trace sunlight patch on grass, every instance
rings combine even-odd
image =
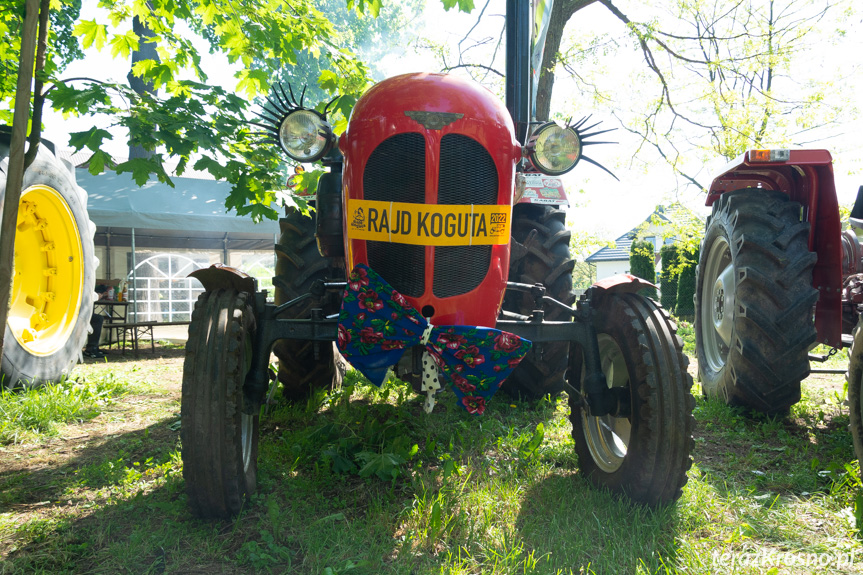
[[[126,385],[112,375],[85,382],[67,380],[33,389],[11,391],[5,390],[0,391],[0,445],[38,439],[39,437],[57,435],[60,425],[71,422],[89,420],[98,415],[104,407],[126,392]]]

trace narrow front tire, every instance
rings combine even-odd
[[[249,295],[228,289],[219,289],[201,294],[195,305],[190,326],[184,366],[181,412],[181,431],[183,470],[189,503],[194,513],[203,518],[229,518],[239,513],[245,501],[256,489],[259,414],[250,415],[243,412],[243,383],[250,366],[255,323]]]
[[[687,372],[688,358],[682,353],[682,342],[667,314],[651,299],[635,294],[602,294],[591,303],[594,311],[601,366],[609,387],[625,387],[629,405],[628,413],[618,416],[592,416],[575,395],[570,398],[572,431],[580,469],[591,483],[650,506],[659,506],[674,502],[681,496],[691,462],[694,399],[691,394],[692,378]],[[582,352],[579,348],[573,360],[571,373],[579,374],[573,387],[583,389],[584,374]]]

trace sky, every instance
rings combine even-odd
[[[612,170],[620,181],[584,161],[565,177],[564,183],[575,205],[569,209],[569,220],[574,229],[613,239],[639,224],[661,203],[680,201],[703,215],[710,212],[704,207],[704,196],[691,187],[682,186],[664,162],[642,151],[636,164],[632,159],[639,147],[639,139],[619,129],[606,137],[618,144],[589,148],[590,156]],[[496,38],[502,21],[504,1],[492,0],[479,25],[474,27],[483,2],[476,0],[477,8],[472,14],[446,12],[438,0],[427,0],[421,21],[416,22],[416,38],[401,51],[385,58],[382,68],[393,74],[419,71],[438,71],[441,65],[428,51],[419,48],[424,38],[454,47],[472,27],[474,38]],[[579,34],[582,29],[605,33],[622,45],[607,62],[594,62],[601,79],[620,99],[644,97],[643,87],[632,85],[631,74],[644,70],[643,56],[627,39],[621,23],[602,6],[595,4],[579,12],[567,28],[566,34]],[[863,23],[858,13],[849,23],[850,32],[834,46],[813,50],[800,65],[819,72],[810,76],[828,78],[845,77],[842,81],[851,103],[862,102]],[[858,117],[845,128],[831,131],[827,138],[807,147],[826,148],[834,153],[837,192],[842,205],[853,203],[859,185],[863,184],[863,143],[859,137],[863,124]],[[618,125],[610,110],[596,105],[560,73],[556,81],[553,108],[576,118],[589,114],[605,128]],[[67,76],[84,75],[106,80],[124,81],[129,63],[111,59],[107,49],[100,52],[89,50],[85,60],[74,64],[66,72]],[[88,128],[94,124],[90,119],[64,119],[52,113],[46,116],[46,138],[66,144],[69,132]],[[205,63],[211,81],[232,89],[235,82],[225,58],[207,57]],[[698,168],[700,181],[707,182],[725,165],[725,160],[718,157]],[[644,9],[642,3],[619,0],[618,5],[633,18],[651,19],[655,14],[638,12]],[[93,18],[96,13],[95,2],[85,2],[83,18]]]

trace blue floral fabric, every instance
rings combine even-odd
[[[388,369],[397,363],[407,348],[420,344],[429,323],[406,299],[373,270],[364,264],[358,264],[350,273],[340,309],[337,344],[342,355],[374,384],[380,386],[384,381]],[[491,328],[467,326],[433,326],[425,347],[454,391],[460,406],[472,414],[482,414],[487,401],[530,349],[531,342],[513,334]]]

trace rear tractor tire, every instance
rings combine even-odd
[[[39,148],[35,161],[25,170],[18,214],[13,278],[0,373],[0,386],[10,389],[17,387],[35,387],[68,376],[75,364],[81,359],[93,310],[96,261],[93,240],[95,226],[89,221],[86,192],[76,184],[73,171],[62,163],[44,142]],[[0,151],[0,211],[3,207],[8,169],[8,148]],[[0,132],[0,149],[4,142]]]
[[[566,213],[554,206],[527,204],[517,204],[513,210],[512,238],[513,246],[509,274],[510,281],[529,284],[543,284],[546,288],[546,295],[571,306],[575,300],[572,284],[572,271],[575,263],[570,254],[569,245],[572,233],[565,226]],[[568,342],[547,342],[534,345],[528,354],[504,382],[502,389],[511,396],[531,400],[540,399],[547,395],[555,396],[563,390],[570,347]],[[508,293],[504,302],[504,309],[529,316],[535,305],[530,294]],[[557,308],[547,308],[545,319],[552,321],[567,321],[571,319],[564,311]]]
[[[725,403],[769,413],[784,413],[800,399],[800,381],[809,375],[808,350],[816,340],[813,309],[819,294],[812,284],[812,275],[817,256],[808,249],[809,223],[800,220],[801,206],[780,192],[761,189],[743,189],[724,194],[714,205],[702,242],[696,282],[695,327],[699,375],[705,396],[721,398]]]
[[[201,518],[228,518],[238,514],[244,503],[256,488],[259,414],[249,415],[242,412],[244,400],[243,383],[250,366],[255,325],[255,318],[248,294],[229,289],[219,289],[200,295],[193,311],[186,348],[181,399],[181,432],[183,471],[189,503],[194,513]]]
[[[333,267],[329,260],[319,254],[315,237],[316,211],[309,217],[293,208],[280,222],[281,235],[275,247],[277,256],[276,275],[273,280],[275,288],[275,304],[280,305],[307,293],[315,280],[331,281],[344,280],[344,271]],[[331,389],[340,387],[345,369],[333,342],[329,343],[294,340],[279,340],[272,349],[279,361],[278,379],[282,385],[284,397],[290,401],[305,400],[315,389]],[[285,319],[307,319],[312,308],[321,308],[325,316],[338,313],[341,303],[340,294],[328,292],[321,298],[310,298],[286,310],[279,317]]]
[[[602,368],[609,387],[627,387],[630,405],[629,413],[616,416],[591,416],[574,395],[570,397],[572,432],[580,470],[592,484],[629,497],[633,501],[651,506],[659,506],[675,502],[681,495],[691,463],[694,399],[691,393],[692,379],[687,372],[688,358],[682,353],[682,341],[676,334],[676,328],[665,311],[649,298],[635,294],[605,294],[592,303]],[[577,389],[583,389],[584,373],[581,349],[574,349],[572,373],[579,378],[572,384]]]

